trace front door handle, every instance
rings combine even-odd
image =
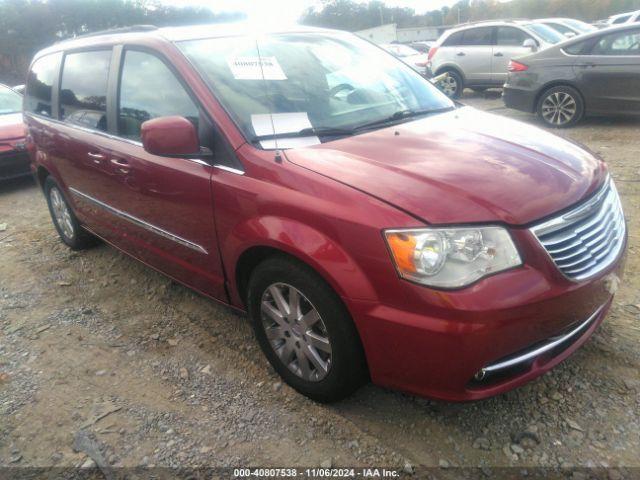
[[[103,154],[99,153],[92,152],[88,152],[88,156],[94,163],[99,164],[105,159],[105,156]]]
[[[463,52],[459,52],[458,51],[457,56],[464,56],[467,55]]]
[[[110,162],[115,166],[116,166],[118,171],[121,173],[125,174],[129,172],[130,170],[130,165],[128,161],[124,159],[116,158],[111,158]]]
[[[591,62],[586,63],[577,65],[583,68],[591,68],[596,67],[596,64]]]
[[[505,56],[500,52],[498,52],[493,55],[496,57],[501,57]]]

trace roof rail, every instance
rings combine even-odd
[[[68,39],[76,39],[85,38],[104,35],[126,33],[144,32],[157,30],[159,28],[153,25],[146,25],[143,24],[139,25],[134,25],[125,27],[121,27],[82,34]]]
[[[464,22],[455,25],[451,28],[458,27],[467,26],[486,23],[491,23],[500,22],[511,23],[519,21],[525,21],[530,20],[525,18],[511,18],[507,19],[490,19],[474,21]]]

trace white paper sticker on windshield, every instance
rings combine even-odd
[[[285,148],[298,148],[321,143],[317,136],[312,135],[301,137],[295,135],[305,128],[313,128],[306,112],[291,112],[289,113],[265,114],[257,114],[251,115],[251,120],[253,128],[257,136],[263,136],[284,134],[291,133],[292,137],[286,137],[275,139],[266,139],[260,142],[262,147],[266,149]]]
[[[287,78],[277,60],[276,57],[235,57],[227,60],[230,69],[235,79],[240,80],[274,80],[286,80]]]

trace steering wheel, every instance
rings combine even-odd
[[[345,83],[342,83],[337,85],[330,89],[329,94],[329,96],[334,97],[339,93],[344,90],[352,91],[356,88],[349,84]]]

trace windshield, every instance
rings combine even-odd
[[[596,27],[580,21],[579,20],[569,19],[565,19],[564,22],[573,28],[582,32],[590,32],[596,30]]]
[[[248,139],[269,135],[280,135],[288,132],[297,133],[303,130],[348,130],[382,121],[398,112],[419,111],[438,111],[453,107],[453,103],[430,83],[408,67],[368,42],[349,34],[292,33],[265,36],[257,40],[247,37],[203,39],[179,42],[178,46],[201,72],[221,103]],[[311,140],[307,143],[335,140],[335,136]],[[273,148],[270,144],[260,143],[263,148]]]
[[[572,29],[567,26],[557,23],[548,22],[544,24],[552,28],[565,35],[568,34],[575,34],[575,33]]]
[[[22,111],[22,96],[10,89],[4,86],[0,86],[0,115],[15,113]]]
[[[557,31],[550,27],[541,23],[532,23],[527,25],[527,27],[537,34],[544,42],[551,44],[555,44],[560,42],[566,40],[566,37]]]

